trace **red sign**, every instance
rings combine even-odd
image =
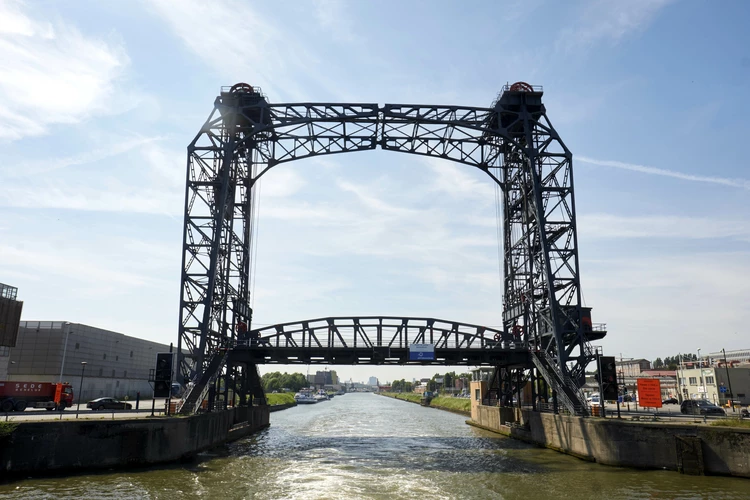
[[[662,404],[660,383],[659,379],[637,378],[638,406],[652,408],[661,408]]]

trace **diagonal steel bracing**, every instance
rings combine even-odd
[[[188,148],[180,325],[178,352],[186,351],[179,372],[190,381],[201,377],[213,352],[235,342],[251,325],[250,284],[256,182],[271,168],[279,164],[308,157],[374,149],[437,157],[476,167],[488,174],[503,191],[504,266],[503,331],[521,338],[534,354],[528,368],[535,368],[555,391],[562,392],[570,412],[586,412],[578,389],[583,383],[585,366],[594,358],[588,342],[605,335],[591,325],[590,310],[581,305],[572,162],[572,156],[550,123],[541,100],[543,89],[520,83],[505,87],[491,107],[356,103],[270,103],[258,88],[243,83],[222,90],[207,121]],[[287,326],[281,325],[274,340],[320,348],[346,338],[334,320],[325,339],[319,338],[312,321],[300,324],[300,338],[287,334]],[[374,337],[359,323],[354,323],[351,343],[380,347],[387,337],[381,324]],[[409,330],[404,323],[393,330],[389,342],[401,341]],[[452,338],[449,331],[434,339],[436,347]],[[434,327],[425,325],[415,335],[424,337]]]

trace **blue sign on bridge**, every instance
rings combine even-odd
[[[435,360],[434,348],[434,344],[411,344],[409,347],[409,360]]]

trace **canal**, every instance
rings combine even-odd
[[[721,477],[693,477],[665,471],[640,471],[596,465],[465,425],[466,417],[372,394],[353,393],[313,405],[300,406],[271,414],[271,427],[251,437],[206,454],[194,463],[148,470],[115,471],[74,476],[23,480],[0,485],[0,499],[11,498],[135,498],[158,499],[199,498],[295,499],[603,499],[744,499],[750,497],[750,480]]]

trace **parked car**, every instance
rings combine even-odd
[[[87,403],[87,407],[95,411],[108,409],[115,410],[128,410],[132,409],[132,405],[128,403],[112,398],[98,398]]]
[[[681,405],[680,410],[682,414],[697,415],[725,415],[725,410],[707,400],[684,400]]]
[[[672,397],[670,398],[668,398],[662,401],[662,404],[678,404],[679,402],[676,398]]]

